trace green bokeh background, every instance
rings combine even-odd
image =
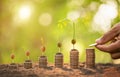
[[[25,53],[29,49],[31,54],[29,58],[35,62],[39,61],[38,60],[38,58],[41,54],[40,47],[42,45],[41,42],[41,38],[45,39],[44,40],[44,45],[46,46],[46,50],[45,54],[48,58],[48,62],[53,63],[55,54],[58,50],[57,43],[60,41],[62,41],[62,52],[64,55],[64,62],[69,62],[69,52],[71,49],[71,40],[73,36],[73,27],[71,23],[72,22],[65,24],[67,25],[62,25],[62,28],[58,27],[58,21],[63,20],[67,17],[67,14],[68,12],[76,10],[84,12],[84,16],[80,16],[76,22],[75,21],[76,27],[76,37],[79,53],[80,51],[80,62],[84,62],[86,57],[85,53],[85,49],[88,48],[89,44],[90,44],[94,43],[96,39],[100,37],[103,33],[103,32],[94,31],[91,24],[93,20],[93,18],[98,9],[98,8],[102,3],[106,3],[105,2],[104,0],[0,0],[0,63],[9,63],[11,62],[10,55],[12,52],[12,50],[15,54],[15,62],[18,63],[23,63],[26,58]],[[16,12],[22,4],[31,4],[34,8],[33,12],[29,20],[23,21],[22,21],[19,23],[13,23],[14,16]],[[100,51],[96,49],[96,63],[105,63],[110,62],[112,61],[110,55],[106,53]],[[46,26],[39,24],[38,19],[41,14],[46,12],[51,14],[52,18],[52,22],[50,25]],[[90,6],[91,2],[92,3],[95,2],[96,4],[97,5],[93,6],[97,8],[93,10]],[[114,22],[115,23],[119,21],[119,17],[117,17]],[[16,20],[19,21],[21,20]]]

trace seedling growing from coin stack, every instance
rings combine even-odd
[[[72,26],[73,30],[73,40],[72,38],[71,42],[73,46],[73,47],[70,52],[70,67],[75,69],[79,67],[78,66],[79,61],[78,63],[79,59],[79,53],[77,49],[75,49],[76,40],[75,37],[75,20],[78,19],[78,16],[74,16],[74,15],[70,17],[68,17],[69,19],[65,19],[64,22],[66,21],[67,23],[71,22],[69,23],[73,22],[72,23],[73,28]],[[75,17],[76,18],[72,18],[71,20],[71,17]]]
[[[46,58],[45,53],[46,47],[45,47],[43,38],[41,38],[42,45],[41,45],[40,49],[42,53],[42,54],[39,59],[39,67],[42,68],[46,68],[47,66],[47,56]]]
[[[63,66],[63,54],[61,53],[61,49],[62,43],[60,42],[59,41],[57,45],[59,49],[58,53],[56,53],[55,58],[55,67],[62,68]]]
[[[76,44],[75,33],[75,22],[73,22],[73,40],[72,38],[71,42],[73,46],[73,48],[70,52],[70,67],[74,69],[77,69],[78,68],[79,60],[79,53],[77,49],[75,49],[74,45]]]
[[[27,60],[25,60],[24,67],[24,68],[28,69],[32,68],[32,61],[30,59],[30,51],[28,49],[25,54],[27,56]]]
[[[10,56],[10,57],[12,61],[10,65],[9,64],[9,69],[17,69],[17,66],[14,62],[15,56],[16,55],[12,52]]]

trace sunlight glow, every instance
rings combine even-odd
[[[117,7],[116,9],[117,5],[116,7],[115,3],[111,2],[110,4],[110,2],[106,4],[102,4],[99,8],[98,11],[94,17],[93,22],[94,26],[93,24],[93,29],[97,31],[101,31],[105,32],[109,30],[111,26],[111,22],[117,15]]]
[[[19,18],[22,20],[29,18],[31,14],[31,10],[30,6],[22,6],[19,11]]]
[[[77,11],[72,11],[67,14],[67,18],[72,21],[73,21],[77,20],[80,16],[79,12]]]

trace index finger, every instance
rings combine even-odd
[[[106,33],[100,38],[96,40],[96,43],[100,44],[104,44],[108,42],[118,35],[120,32],[120,23],[119,23],[115,25],[111,30]]]
[[[115,52],[115,50],[120,49],[120,40],[117,41],[108,45],[104,44],[105,45],[97,45],[96,48],[102,51],[110,53]]]

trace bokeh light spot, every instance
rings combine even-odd
[[[72,21],[74,21],[80,17],[80,13],[77,11],[72,11],[67,14],[67,18]]]
[[[51,14],[47,13],[44,13],[40,15],[39,20],[39,24],[43,25],[44,26],[49,26],[52,22],[52,18]]]

